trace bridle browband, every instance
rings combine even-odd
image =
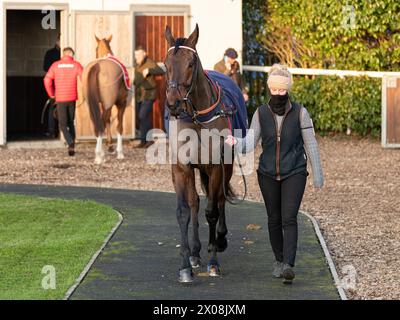
[[[221,91],[220,86],[213,84],[210,79],[206,76],[207,80],[211,83],[211,89],[215,89],[217,93],[217,97],[216,102],[209,107],[204,109],[199,110],[193,103],[189,96],[193,92],[194,82],[195,76],[197,79],[199,62],[197,51],[193,48],[186,46],[180,45],[178,46],[170,47],[167,52],[168,53],[173,50],[181,49],[185,49],[191,51],[195,54],[195,69],[192,75],[191,83],[190,84],[189,89],[184,97],[183,97],[175,102],[177,108],[181,103],[186,103],[192,107],[193,114],[189,114],[186,110],[185,112],[191,117],[193,122],[198,123],[197,117],[204,115],[210,112],[216,108],[220,104],[221,96]],[[179,90],[179,86],[184,86],[183,84],[179,84],[175,81],[169,81],[167,72],[167,90],[172,89],[177,89],[180,95],[182,96]]]
[[[182,46],[178,46],[179,49],[186,49],[191,51],[197,55],[197,51],[194,49],[190,47],[181,45]],[[174,50],[177,48],[175,47],[170,47],[167,52],[172,51],[170,50]]]

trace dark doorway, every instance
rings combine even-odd
[[[56,12],[56,29],[42,29],[42,20],[45,15],[39,10],[7,10],[6,17],[7,24],[6,25],[7,35],[6,39],[7,55],[7,141],[45,139],[52,138],[47,135],[49,131],[48,124],[48,111],[43,116],[43,124],[42,121],[42,110],[47,99],[47,95],[43,83],[43,78],[45,74],[43,67],[43,62],[47,50],[54,48],[57,38],[60,33],[60,11]],[[54,131],[58,134],[58,128]]]

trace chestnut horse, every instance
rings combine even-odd
[[[195,132],[196,150],[193,160],[183,164],[178,158],[176,163],[172,163],[172,179],[177,198],[177,207],[176,212],[181,234],[181,255],[183,259],[179,274],[179,282],[193,282],[193,269],[200,266],[200,254],[201,246],[199,235],[198,213],[199,209],[199,197],[195,185],[195,169],[199,170],[202,186],[207,198],[205,213],[209,228],[209,234],[208,251],[211,257],[208,263],[208,272],[210,276],[220,276],[220,269],[217,257],[217,252],[223,252],[227,247],[227,230],[225,214],[225,203],[235,197],[229,182],[233,172],[233,164],[224,161],[227,154],[232,153],[232,149],[223,155],[224,141],[223,137],[229,134],[229,121],[228,116],[215,115],[216,110],[220,105],[221,91],[212,82],[203,69],[196,49],[199,33],[198,25],[188,38],[174,38],[169,27],[166,27],[165,36],[169,46],[165,62],[167,70],[166,77],[167,84],[166,99],[170,116],[169,125],[169,136],[172,154],[177,154],[187,141],[174,140],[177,135],[184,130]],[[208,158],[204,161],[202,145],[209,144],[209,139],[201,139],[203,129],[217,129],[219,144],[212,144],[207,147]],[[188,230],[190,220],[192,220],[193,233],[192,245],[189,245]],[[211,116],[210,120],[202,122],[198,119],[206,115]],[[223,160],[217,163],[211,159],[216,154]],[[225,135],[219,133],[225,131]],[[231,80],[227,79],[230,85]]]
[[[97,141],[95,152],[95,163],[100,164],[105,161],[105,156],[102,147],[102,139],[105,131],[107,135],[107,146],[110,153],[114,152],[114,148],[112,144],[111,125],[111,115],[112,107],[115,105],[118,111],[117,116],[118,120],[117,131],[117,159],[123,159],[122,135],[123,131],[123,115],[128,102],[128,93],[124,81],[123,72],[118,64],[105,58],[109,55],[113,55],[110,45],[112,39],[112,35],[106,39],[99,39],[95,36],[97,42],[96,55],[96,60],[90,63],[85,67],[82,78],[83,92],[83,98],[87,101],[90,111],[90,115],[94,128]]]

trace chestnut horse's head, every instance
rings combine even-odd
[[[95,38],[97,42],[96,53],[96,58],[99,58],[106,57],[108,53],[113,54],[112,49],[111,51],[110,43],[112,39],[112,35],[111,35],[107,38],[99,39],[95,34]]]
[[[167,86],[166,97],[167,102],[171,115],[176,116],[184,111],[192,115],[193,109],[188,98],[194,87],[195,82],[197,79],[197,75],[201,66],[196,50],[196,46],[199,35],[199,29],[196,23],[196,28],[188,38],[180,38],[174,39],[169,26],[166,27],[165,36],[169,47],[165,61]]]

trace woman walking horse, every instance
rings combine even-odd
[[[232,129],[232,122],[244,130],[247,124],[247,117],[244,100],[241,91],[227,76],[214,72],[204,72],[196,48],[199,35],[198,25],[188,38],[179,38],[175,40],[169,27],[166,28],[165,35],[169,48],[165,62],[167,70],[167,103],[170,115],[169,134],[172,154],[177,154],[186,143],[175,138],[185,129],[196,133],[196,150],[188,163],[183,163],[178,159],[177,163],[172,164],[172,178],[177,197],[177,218],[181,233],[181,255],[183,259],[179,274],[179,282],[193,282],[192,268],[200,267],[200,254],[201,246],[198,230],[199,197],[195,185],[195,168],[199,169],[203,189],[207,197],[207,205],[205,213],[209,228],[209,237],[208,252],[212,253],[208,265],[208,272],[210,276],[218,276],[220,272],[217,256],[217,252],[223,252],[227,247],[227,229],[225,215],[225,202],[233,198],[234,194],[229,183],[232,175],[233,167],[232,161],[225,163],[221,147],[224,147],[224,139],[217,132],[219,143],[210,145],[208,149],[208,157],[205,162],[202,145],[208,143],[200,138],[202,129],[215,129],[219,132],[224,131],[229,134]],[[188,230],[190,220],[192,220],[193,231],[192,246],[189,245]],[[220,157],[220,162],[215,162],[210,158],[216,154]],[[218,78],[220,83],[213,81],[213,77]],[[242,115],[242,119],[238,119],[237,115]]]
[[[117,116],[118,120],[117,131],[117,159],[123,159],[122,135],[123,131],[123,115],[128,102],[129,84],[129,79],[125,67],[114,57],[109,43],[111,42],[112,36],[108,38],[99,40],[96,36],[97,45],[96,52],[96,60],[92,62],[85,68],[82,79],[84,99],[88,102],[91,118],[94,128],[97,141],[95,152],[95,162],[98,164],[104,163],[105,157],[102,147],[102,136],[106,131],[107,137],[107,146],[110,153],[114,152],[114,148],[112,144],[111,125],[111,114],[112,108],[115,104],[118,111]]]

